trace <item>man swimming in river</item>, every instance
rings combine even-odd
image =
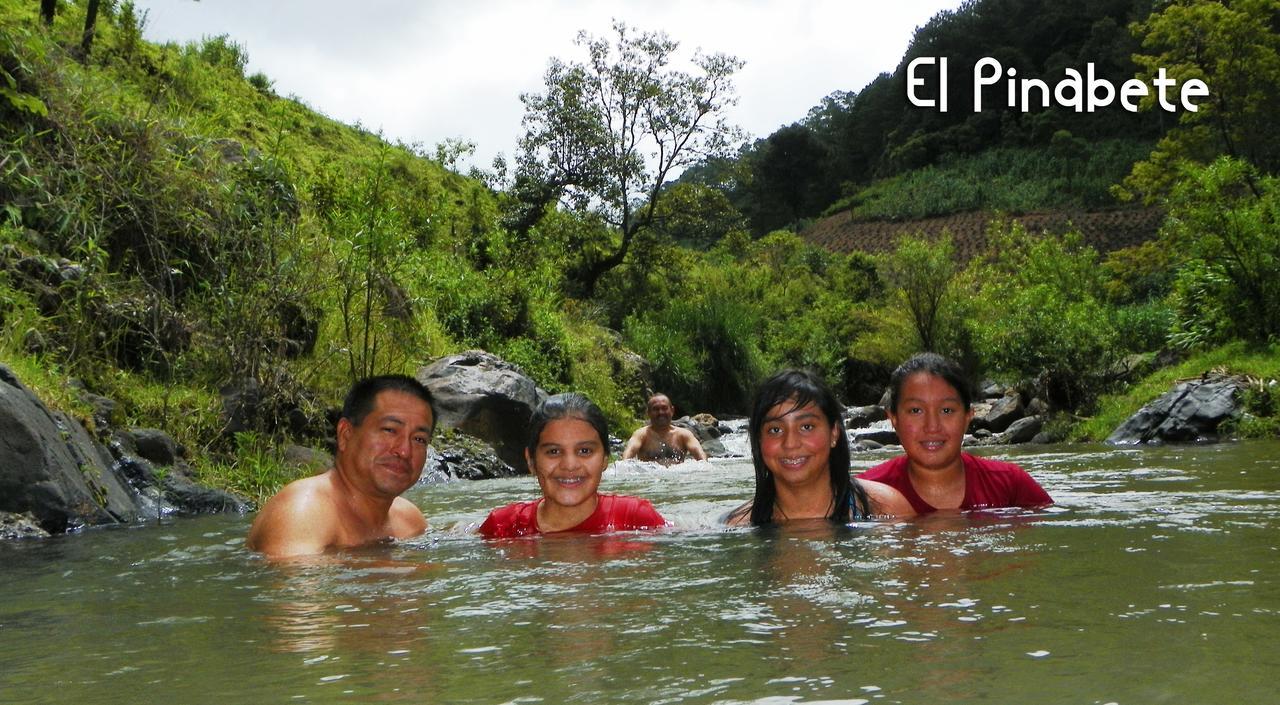
[[[367,378],[355,384],[347,395],[337,427],[337,448],[333,468],[322,474],[291,482],[264,505],[253,523],[246,542],[248,548],[276,559],[322,553],[329,549],[355,546],[392,538],[408,538],[425,532],[426,519],[415,505],[399,495],[415,484],[422,473],[434,425],[433,398],[425,387],[411,377],[397,375]]]
[[[658,393],[650,397],[645,408],[650,422],[636,431],[628,441],[622,452],[622,460],[635,459],[660,463],[667,466],[677,464],[689,458],[696,460],[705,460],[707,456],[695,435],[687,429],[671,425],[674,408],[669,398],[664,394]]]

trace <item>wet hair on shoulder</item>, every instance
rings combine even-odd
[[[597,405],[584,395],[579,393],[560,393],[549,397],[539,404],[532,414],[529,424],[529,433],[526,448],[531,454],[536,451],[542,431],[550,421],[567,418],[582,420],[590,424],[597,433],[606,452],[609,448],[609,433],[608,422],[603,412]]]
[[[924,373],[941,378],[957,391],[966,410],[970,409],[973,396],[972,384],[959,364],[949,358],[935,353],[927,352],[914,355],[895,369],[890,378],[889,389],[889,409],[896,411],[901,397],[902,388],[908,378],[917,373]]]
[[[761,448],[762,429],[772,408],[784,403],[787,412],[811,403],[821,411],[829,423],[841,429],[841,441],[831,449],[828,460],[828,471],[834,502],[829,519],[840,522],[867,515],[869,511],[869,503],[864,490],[858,482],[851,478],[849,446],[843,435],[845,407],[820,374],[804,369],[783,369],[760,384],[755,393],[748,425],[748,430],[756,478],[756,491],[749,509],[752,524],[758,526],[771,524],[777,495],[773,478],[763,459]]]

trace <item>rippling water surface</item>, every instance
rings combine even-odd
[[[768,532],[723,529],[715,520],[751,494],[751,466],[739,460],[687,464],[673,468],[619,462],[605,474],[604,490],[647,496],[675,526],[657,534],[561,537],[486,543],[470,533],[491,507],[537,494],[532,478],[419,486],[408,495],[428,513],[433,529],[418,540],[345,552],[304,566],[272,566],[242,550],[249,517],[209,517],[0,546],[0,703],[164,703],[369,702],[462,703],[1275,703],[1273,677],[1280,672],[1280,589],[1277,577],[1280,506],[1280,443],[1256,443],[1146,449],[1058,446],[1037,451],[998,449],[1031,471],[1059,503],[1047,511],[969,513],[839,528],[820,523]],[[889,455],[855,456],[859,468]]]

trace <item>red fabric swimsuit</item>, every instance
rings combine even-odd
[[[648,500],[627,496],[600,493],[596,510],[586,520],[566,531],[593,533],[602,533],[610,531],[656,528],[665,526],[666,522]],[[538,499],[532,501],[518,502],[493,510],[479,529],[480,534],[487,538],[510,538],[541,533],[537,520],[537,507],[544,499]]]
[[[1027,472],[1015,464],[961,453],[965,476],[965,495],[959,509],[963,510],[1008,507],[1037,507],[1052,504],[1053,500]],[[906,497],[917,513],[922,514],[938,511],[916,493],[907,471],[908,459],[905,454],[875,466],[859,474],[857,478],[881,482],[897,489]]]

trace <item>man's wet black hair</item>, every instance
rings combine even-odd
[[[347,394],[342,408],[341,417],[346,419],[352,424],[358,426],[373,409],[378,395],[385,391],[397,391],[416,397],[425,402],[431,411],[433,431],[436,418],[434,400],[429,390],[414,378],[404,375],[390,374],[365,378],[356,382]]]

